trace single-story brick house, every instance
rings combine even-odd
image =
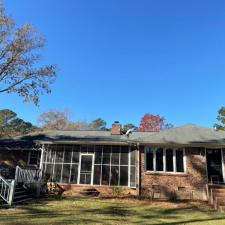
[[[0,140],[0,174],[3,176],[13,176],[13,170],[10,172],[16,165],[24,166],[34,166],[39,167],[42,171],[42,177],[47,178],[51,182],[56,182],[66,190],[89,186],[97,188],[100,192],[109,191],[115,187],[123,187],[130,193],[158,198],[169,198],[176,197],[206,200],[207,196],[207,187],[208,183],[225,183],[224,153],[225,145],[225,132],[198,126],[190,124],[157,132],[134,132],[125,134],[121,134],[121,127],[119,123],[114,123],[111,131],[49,131],[41,133],[34,133],[21,137],[17,137],[10,139]]]

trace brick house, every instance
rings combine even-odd
[[[190,124],[154,133],[150,132],[134,132],[125,134],[121,134],[121,127],[119,123],[114,123],[111,131],[49,131],[41,133],[35,133],[28,135],[0,141],[0,175],[9,178],[14,176],[16,164],[22,167],[40,167],[43,176],[50,182],[54,182],[60,185],[64,190],[68,191],[90,186],[95,188],[102,193],[111,193],[114,187],[123,187],[123,190],[127,193],[158,198],[178,198],[206,200],[208,196],[208,183],[225,183],[224,159],[225,137],[225,132],[198,126]]]

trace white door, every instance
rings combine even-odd
[[[79,184],[85,184],[89,185],[93,184],[93,163],[94,155],[92,154],[81,154],[80,161],[80,165],[79,180]]]

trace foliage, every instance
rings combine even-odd
[[[170,129],[174,127],[172,123],[166,123],[165,125],[165,118],[160,116],[161,115],[155,115],[147,113],[141,118],[141,121],[139,127],[138,126],[137,131],[152,132],[157,132],[161,130],[168,129]]]
[[[134,124],[130,123],[123,125],[123,128],[122,129],[124,133],[128,131],[130,129],[134,130],[134,132],[137,128]]]
[[[40,115],[38,119],[38,124],[45,130],[71,130],[69,131],[76,130],[106,130],[106,123],[103,119],[99,118],[94,120],[90,123],[87,122],[82,120],[74,121],[73,122],[70,118],[70,111],[67,109],[62,110],[64,111],[60,111],[56,109],[50,109]]]
[[[71,125],[69,119],[69,112],[66,108],[62,111],[60,111],[55,109],[51,109],[47,111],[42,113],[39,117],[38,120],[38,122],[43,129],[50,130],[65,130]]]
[[[174,128],[174,125],[171,123],[167,123],[164,125],[164,129],[169,129]]]
[[[219,123],[218,125],[217,122],[214,126],[218,129],[216,130],[225,130],[225,107],[221,107],[218,111],[218,114],[217,119]]]
[[[89,128],[92,130],[105,130],[106,128],[106,120],[105,122],[102,118],[98,118],[94,120],[89,124]]]
[[[77,120],[79,121],[70,122],[71,126],[71,130],[89,130],[89,123],[86,123],[88,122],[81,120]]]
[[[51,91],[49,85],[55,80],[56,66],[54,65],[46,65],[40,66],[40,61],[41,57],[39,50],[43,48],[45,44],[44,40],[38,32],[32,25],[28,24],[24,24],[20,27],[16,27],[15,21],[10,17],[5,14],[4,8],[1,3],[0,8],[0,93],[4,92],[7,93],[16,93],[23,98],[24,101],[32,101],[36,106],[39,102],[39,95],[45,92],[48,93]]]
[[[141,118],[140,126],[139,124],[138,131],[140,131],[157,132],[163,129],[163,127],[165,119],[159,115],[155,115],[147,113]]]
[[[127,188],[119,187],[112,187],[112,192],[113,196],[118,197],[123,195],[127,192]]]
[[[9,109],[2,109],[4,110],[0,110],[0,136],[3,137],[19,135],[24,134],[37,130],[38,128],[34,126],[29,122],[26,122],[20,118],[18,118],[16,113]]]

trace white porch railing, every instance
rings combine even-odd
[[[10,205],[12,205],[14,193],[15,185],[15,180],[13,180],[10,182],[6,181],[0,174],[0,197]]]
[[[41,170],[39,169],[34,169],[22,168],[18,166],[16,166],[15,182],[18,183],[36,183],[40,181],[41,177]]]
[[[16,184],[21,183],[25,184],[29,186],[29,184],[35,184],[37,192],[36,195],[39,196],[40,192],[40,186],[41,174],[41,170],[39,169],[27,169],[16,166],[16,168],[15,179],[10,182],[5,179],[0,175],[0,197],[6,202],[10,205],[12,205],[14,196],[15,188]]]

